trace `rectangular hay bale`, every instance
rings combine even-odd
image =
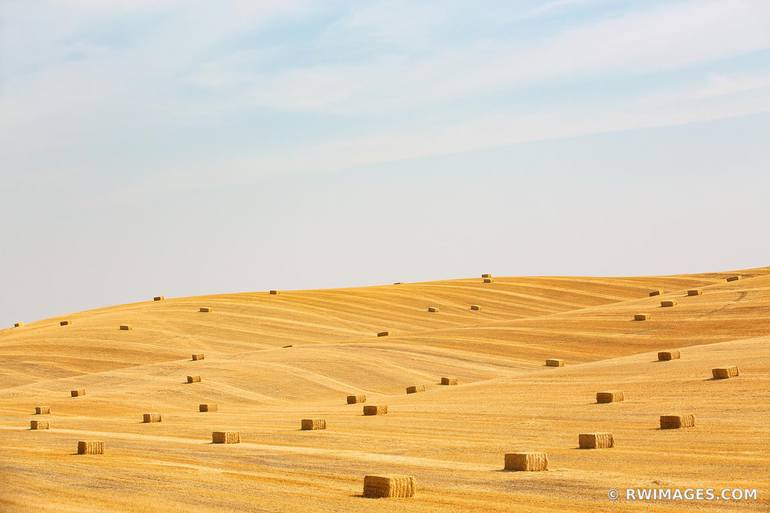
[[[49,406],[36,406],[35,409],[35,414],[50,414],[51,410]]]
[[[348,395],[347,398],[347,404],[353,404],[362,403],[366,402],[366,395],[360,394],[358,395]]]
[[[406,392],[407,394],[411,394],[425,391],[425,385],[414,385],[406,388]]]
[[[75,389],[70,391],[71,397],[78,397],[83,396],[86,394],[86,390],[84,389]]]
[[[456,378],[442,377],[441,380],[441,385],[457,385],[458,383],[458,379]]]
[[[553,367],[562,367],[565,365],[565,361],[562,359],[547,359],[545,363],[546,366]]]
[[[388,405],[365,405],[363,408],[363,415],[368,416],[379,415],[383,415],[388,413]]]
[[[218,405],[214,403],[206,403],[204,404],[199,404],[199,412],[214,412],[218,411]]]
[[[694,427],[695,423],[694,415],[690,414],[684,415],[664,415],[660,416],[660,429],[677,429],[689,427]]]
[[[382,337],[389,336],[389,332],[387,331],[377,332],[377,337]]]
[[[224,432],[216,431],[212,433],[212,443],[217,444],[233,444],[240,443],[240,432],[234,432],[226,431]]]
[[[30,422],[30,430],[48,430],[50,426],[48,421],[32,420]]]
[[[513,471],[546,471],[548,468],[548,459],[546,453],[540,452],[520,452],[518,453],[509,453],[505,454],[505,459],[504,470]]]
[[[649,319],[649,314],[643,313],[638,313],[634,315],[634,321],[644,321]]]
[[[474,304],[470,305],[470,310],[475,311],[480,311],[480,306],[478,305],[472,305]]]
[[[609,391],[605,392],[596,392],[596,402],[604,404],[605,403],[620,402],[624,401],[624,393],[621,391]]]
[[[301,430],[326,430],[326,419],[301,419]]]
[[[439,311],[439,308],[437,307],[432,306],[427,308],[428,312],[435,313]]]
[[[652,297],[661,295],[662,291],[661,289],[656,289],[649,292],[649,297]]]
[[[724,367],[712,368],[712,377],[715,379],[727,379],[739,376],[739,370],[737,366],[728,366]]]
[[[698,296],[702,294],[702,291],[699,289],[689,289],[687,292],[687,296]]]
[[[197,354],[192,354],[191,356],[191,360],[194,361],[204,360],[205,359],[205,355],[203,353],[199,353]]]
[[[77,446],[77,454],[81,455],[90,454],[104,454],[104,441],[78,441]]]
[[[211,312],[212,309],[209,307],[200,307],[199,310],[199,312],[206,313]]]
[[[127,331],[131,329],[129,325],[120,325],[119,328],[119,330]]]
[[[676,359],[680,359],[680,351],[676,350],[671,350],[669,351],[661,351],[657,353],[658,361],[668,361]]]
[[[161,301],[165,299],[165,297],[163,296],[155,296],[154,298],[153,296],[153,301]]]
[[[660,306],[663,307],[672,307],[676,305],[676,302],[673,300],[664,300],[660,302]]]
[[[277,295],[278,293],[278,291],[276,290],[270,290],[269,293],[271,295]]]
[[[601,432],[599,433],[585,433],[579,434],[579,448],[584,449],[610,448],[614,447],[614,441],[612,433]]]
[[[406,498],[413,497],[416,491],[415,480],[414,476],[396,475],[367,475],[364,479],[363,496],[369,498]]]
[[[480,276],[483,278],[492,278],[492,277],[491,273],[485,273]]]
[[[727,282],[731,282],[740,280],[740,276],[729,276],[731,277],[727,277],[726,280]]]
[[[187,383],[196,383],[201,382],[201,376],[187,376]]]
[[[483,283],[489,284],[487,283],[491,283],[494,281],[490,278],[485,278],[483,279]]]
[[[162,422],[162,418],[161,414],[155,413],[147,413],[143,414],[143,423],[157,423]]]
[[[67,326],[71,324],[72,323],[68,320],[63,320],[59,322],[60,327],[61,326]]]

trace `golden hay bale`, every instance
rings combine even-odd
[[[240,443],[240,432],[231,432],[227,431],[225,432],[212,432],[212,443],[217,444],[233,444]]]
[[[491,283],[494,281],[490,278],[484,278],[483,281],[483,283]]]
[[[605,403],[620,402],[624,401],[624,393],[621,391],[610,391],[606,392],[596,392],[596,403]]]
[[[67,320],[63,320],[59,322],[60,327],[61,326],[67,326],[71,324],[71,321]]]
[[[326,419],[301,419],[301,430],[326,430]]]
[[[540,452],[520,452],[518,453],[509,453],[505,454],[505,459],[504,470],[513,471],[546,471],[548,468],[548,459],[546,453]]]
[[[271,295],[276,295],[278,294],[278,290],[270,290],[269,293]]]
[[[49,406],[36,406],[35,409],[35,414],[50,414],[51,410]]]
[[[187,376],[187,383],[196,383],[201,382],[201,376]]]
[[[413,497],[416,491],[415,480],[414,476],[396,475],[366,475],[364,481],[363,496],[369,498],[406,498]]]
[[[661,295],[662,291],[661,289],[656,289],[649,292],[649,297],[657,296]]]
[[[492,278],[492,277],[491,273],[485,273],[480,276],[483,278]]]
[[[30,430],[48,430],[50,426],[48,421],[31,420],[30,423]]]
[[[126,325],[120,325],[119,328],[119,330],[123,330],[126,331],[131,329],[130,326]]]
[[[698,296],[702,294],[702,290],[698,289],[689,289],[687,292],[687,296]]]
[[[612,433],[583,433],[579,435],[579,447],[582,449],[587,449],[610,448],[614,447],[614,441]]]
[[[726,367],[712,368],[712,375],[714,379],[727,379],[739,376],[739,370],[737,366],[728,366]]]
[[[664,300],[660,302],[660,306],[663,307],[672,307],[676,305],[676,302],[673,300]]]
[[[565,365],[565,361],[562,359],[548,359],[544,362],[546,366],[555,367],[562,367]]]
[[[207,403],[205,404],[199,404],[199,412],[214,412],[218,411],[218,405],[214,403]]]
[[[78,441],[77,446],[77,454],[81,455],[86,454],[104,454],[104,441]]]
[[[415,386],[410,386],[406,388],[406,392],[407,394],[411,394],[420,392],[424,392],[426,390],[425,385],[413,385]]]
[[[439,309],[440,308],[431,306],[432,307],[428,307],[427,311],[430,312],[434,313],[439,311]]]
[[[728,282],[736,281],[740,280],[741,277],[739,276],[729,276],[731,277],[727,277],[726,280]]]
[[[669,351],[661,351],[657,353],[658,361],[668,361],[676,359],[680,359],[680,351],[676,350],[671,350]]]
[[[24,322],[19,321],[19,322],[14,323],[14,327],[17,328],[22,327],[24,326]]]
[[[650,315],[646,313],[638,313],[634,315],[634,321],[644,321],[649,319],[650,317]]]
[[[441,380],[441,385],[457,385],[458,383],[458,379],[456,378],[442,377]]]
[[[389,332],[387,331],[377,332],[377,337],[382,337],[389,336]]]
[[[660,416],[660,429],[677,429],[695,426],[695,417],[691,414],[684,415],[664,415]]]
[[[86,394],[86,390],[84,389],[76,389],[70,391],[71,397],[78,397],[83,396]]]
[[[358,395],[348,395],[347,398],[347,404],[353,404],[362,403],[366,402],[366,396],[362,394]]]
[[[157,423],[162,422],[162,418],[161,414],[153,413],[147,413],[143,414],[143,423]]]
[[[379,415],[383,415],[388,413],[388,405],[365,405],[363,408],[363,415],[368,416]]]
[[[403,283],[401,282],[394,282],[393,285],[400,285]]]
[[[291,344],[287,345],[282,346],[282,348],[290,348],[294,346]]]
[[[165,297],[163,296],[155,296],[154,298],[153,296],[153,301],[161,301],[165,299]]]
[[[196,354],[192,354],[191,356],[191,360],[194,361],[204,360],[205,359],[205,355],[202,353],[198,353]]]
[[[199,312],[207,313],[212,311],[213,310],[209,307],[200,307],[199,310]]]
[[[473,311],[480,311],[480,306],[478,305],[472,305],[474,304],[470,305],[470,309]]]

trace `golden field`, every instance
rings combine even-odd
[[[88,311],[0,330],[0,512],[318,512],[770,511],[770,267],[732,272],[652,277],[604,278],[568,277],[493,277],[490,284],[478,278],[345,289],[227,294],[140,302]],[[758,501],[624,501],[625,488],[697,488],[758,488]],[[415,476],[417,492],[413,498],[370,499],[361,497],[364,475],[399,474]],[[503,472],[504,454],[521,451],[547,452],[548,472]],[[578,450],[578,433],[612,432],[616,446],[610,449]],[[695,428],[659,430],[660,415],[695,415]],[[388,405],[388,415],[362,416],[362,404],[345,404],[349,394],[366,394],[366,405]],[[76,455],[78,440],[104,441],[104,455]],[[211,444],[213,431],[239,431],[241,444]],[[714,381],[711,368],[736,365],[740,376]],[[623,391],[624,402],[596,404],[596,392]],[[301,419],[326,419],[326,430],[300,431]],[[682,358],[659,363],[657,351],[679,350]],[[50,430],[30,430],[30,420],[50,421]],[[160,413],[162,422],[142,423],[146,413]],[[546,367],[548,358],[564,359],[564,367]],[[457,386],[440,386],[441,377],[458,378]],[[608,501],[608,489],[619,489],[622,500]],[[219,411],[198,412],[201,403],[216,404]],[[51,414],[33,415],[38,405],[50,406]],[[405,388],[422,385],[426,391],[407,395]],[[69,397],[74,389],[86,389],[85,396]],[[637,313],[649,314],[648,320],[634,321]],[[201,382],[187,383],[187,376],[201,376]],[[674,307],[660,307],[663,300],[675,301]],[[205,359],[192,362],[191,355],[202,353]],[[688,296],[688,289],[700,289],[703,294]]]

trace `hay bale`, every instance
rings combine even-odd
[[[406,498],[413,497],[416,489],[414,476],[396,475],[366,475],[364,481],[363,496],[369,498]]]
[[[649,319],[650,317],[650,315],[646,313],[638,313],[634,315],[634,321],[644,321]]]
[[[486,273],[481,275],[482,278],[492,278],[492,275],[490,273]]]
[[[672,307],[676,305],[676,302],[673,300],[664,300],[660,302],[660,306],[663,307]]]
[[[513,471],[546,471],[548,468],[548,459],[546,453],[540,452],[521,452],[517,453],[509,453],[505,454],[504,470]]]
[[[428,307],[428,312],[430,312],[434,313],[439,311],[439,309],[440,308],[431,306],[432,307]]]
[[[478,305],[472,305],[474,304],[470,305],[470,310],[475,311],[480,311],[480,306]]]
[[[727,277],[726,280],[727,282],[731,282],[740,280],[741,277],[739,276],[729,276],[731,277]]]
[[[119,327],[119,331],[120,330],[126,331],[131,329],[130,326],[126,325],[120,325]]]
[[[194,361],[204,360],[205,359],[205,355],[202,353],[198,353],[196,354],[192,354],[191,356],[191,360]]]
[[[442,376],[440,385],[457,385],[458,383],[458,379],[456,378],[443,377]]]
[[[199,312],[208,313],[212,311],[213,310],[209,307],[200,307],[199,310]]]
[[[269,293],[271,295],[276,295],[278,294],[278,290],[270,290]]]
[[[687,296],[698,296],[702,294],[702,290],[698,289],[689,289],[687,292]]]
[[[187,383],[196,383],[201,382],[201,376],[187,376]]]
[[[75,389],[70,391],[71,397],[78,397],[83,396],[86,394],[86,390],[84,389]]]
[[[358,395],[348,395],[347,398],[347,404],[353,404],[362,403],[366,402],[366,396],[362,394]]]
[[[660,289],[655,289],[649,292],[649,297],[651,297],[658,296],[662,294],[662,290]]]
[[[400,285],[403,283],[401,282],[394,282],[393,285]]]
[[[555,367],[562,367],[565,365],[565,361],[562,359],[548,359],[544,362],[546,366]]]
[[[49,422],[47,421],[31,420],[30,423],[30,430],[48,430],[50,427]]]
[[[104,454],[104,441],[78,441],[77,446],[77,454],[81,455],[88,454]]]
[[[620,402],[624,401],[624,393],[621,391],[610,391],[606,392],[596,392],[596,403],[605,403]]]
[[[610,448],[614,447],[614,441],[612,433],[583,433],[579,435],[579,447],[582,449],[587,449]]]
[[[282,346],[282,348],[290,348],[294,346],[291,344],[287,345]]]
[[[363,408],[363,415],[368,416],[379,415],[383,415],[388,413],[388,405],[365,405]]]
[[[61,326],[67,326],[71,324],[71,321],[67,320],[63,320],[59,322],[60,327]]]
[[[488,284],[488,283],[492,283],[494,281],[490,278],[484,278],[483,281],[483,283]]]
[[[661,351],[657,353],[658,361],[668,361],[676,359],[680,359],[680,352],[677,350],[670,350],[668,351]]]
[[[214,403],[207,403],[205,404],[199,404],[199,412],[214,412],[218,411],[218,405]]]
[[[425,385],[414,385],[406,388],[406,392],[407,394],[411,394],[425,391]]]
[[[39,415],[42,414],[50,414],[51,412],[50,407],[48,406],[36,406],[35,409],[35,414]]]
[[[387,331],[377,332],[377,337],[382,337],[389,336],[389,332]]]
[[[739,370],[737,366],[728,366],[726,367],[712,368],[712,375],[714,379],[727,379],[739,376]]]
[[[24,326],[24,322],[19,321],[19,322],[14,323],[14,327],[17,328],[22,327]]]
[[[161,414],[153,413],[147,413],[143,414],[143,423],[157,423],[162,422],[162,418]]]
[[[694,415],[690,414],[684,415],[664,415],[660,416],[660,429],[677,429],[695,426],[695,420]]]
[[[301,430],[326,430],[326,423],[325,419],[301,419]]]
[[[216,432],[212,432],[212,443],[217,444],[233,444],[240,443],[240,432],[231,432],[227,431],[223,432],[218,432],[214,431]]]
[[[161,301],[165,299],[165,297],[163,296],[155,296],[154,298],[153,296],[153,301]]]

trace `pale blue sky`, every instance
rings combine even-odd
[[[0,230],[0,325],[150,297],[280,288],[313,288],[495,274],[642,274],[708,271],[770,264],[767,222],[770,218],[770,2],[568,0],[477,2],[356,1],[0,0]]]

